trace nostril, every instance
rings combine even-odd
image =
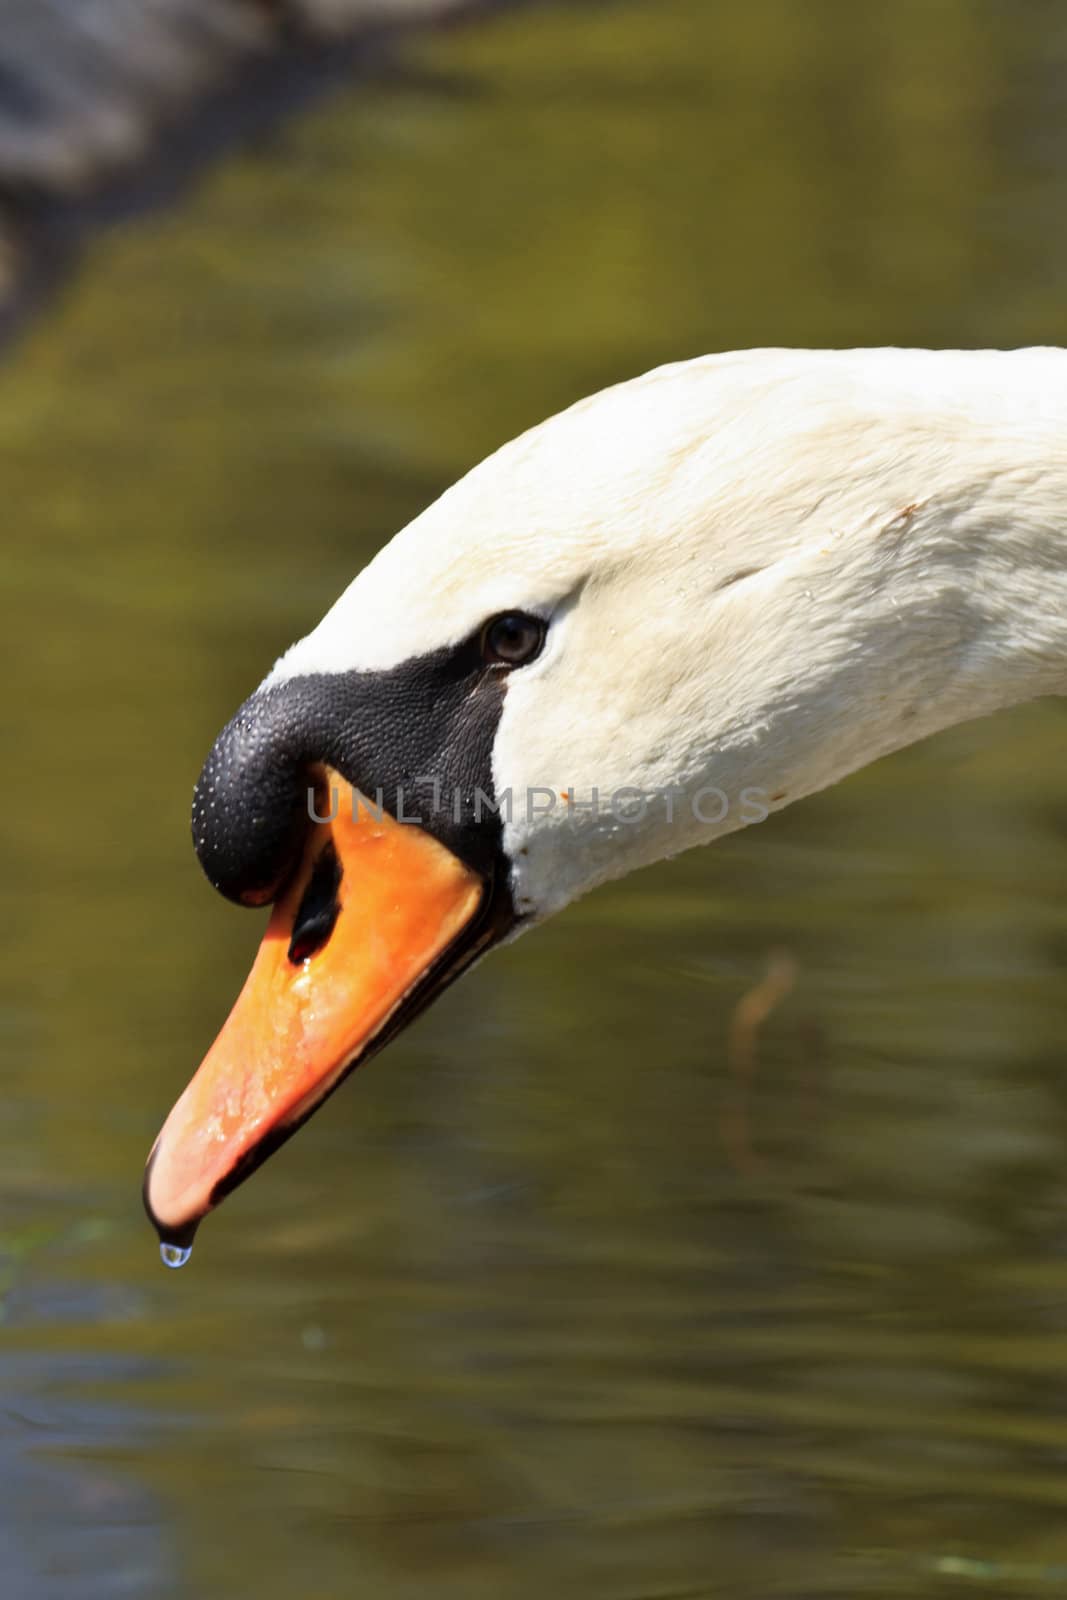
[[[342,876],[341,864],[332,844],[327,844],[318,857],[295,918],[287,957],[293,965],[298,965],[311,956],[328,941],[340,910],[339,892]]]

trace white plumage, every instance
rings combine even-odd
[[[670,365],[584,401],[506,445],[467,475],[380,551],[314,631],[282,657],[272,675],[383,668],[466,637],[492,614],[520,608],[550,619],[544,654],[510,677],[492,760],[497,793],[514,797],[504,836],[518,908],[542,917],[606,878],[726,832],[837,780],[867,762],[940,729],[1023,699],[1067,690],[1067,352],[1037,349],[1011,352],[761,350]],[[671,805],[654,798],[636,823],[609,811],[604,799],[621,790],[686,792]],[[729,803],[707,802],[695,816],[690,797],[711,784]],[[557,796],[550,811],[525,803],[534,788]],[[598,816],[558,797],[588,801],[595,787],[602,801]]]

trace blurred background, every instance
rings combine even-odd
[[[1067,13],[1051,3],[648,0],[484,6],[448,26],[354,35],[339,0],[317,34],[279,27],[285,6],[222,4],[192,31],[204,70],[146,40],[165,3],[129,12],[123,34],[141,65],[132,95],[97,33],[64,56],[71,5],[0,4],[0,259],[7,311],[0,392],[7,721],[0,1022],[0,1585],[6,1600],[610,1597],[614,1600],[836,1600],[1067,1594],[1067,919],[1063,709],[1037,704],[903,753],[758,828],[602,891],[476,971],[354,1081],[207,1226],[184,1273],[165,1273],[138,1200],[144,1153],[236,995],[262,928],[210,892],[188,843],[190,789],[218,727],[380,544],[477,458],[555,408],[655,363],[752,343],[995,345],[1067,342]],[[797,975],[745,1056],[730,1039],[738,1003],[785,951]],[[264,30],[238,61],[217,41],[223,13]]]

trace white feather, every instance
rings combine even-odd
[[[592,397],[513,441],[473,470],[382,550],[315,629],[279,661],[272,676],[385,667],[466,637],[496,611],[536,610],[552,618],[544,655],[511,675],[494,752],[494,786],[514,798],[504,835],[520,909],[543,916],[609,876],[718,835],[831,783],[863,764],[946,726],[1038,694],[1067,692],[1067,352],[1041,348],[1016,352],[756,351],[672,365]],[[605,813],[604,799],[621,788],[687,790],[686,801],[653,803],[636,824]],[[711,783],[727,797],[728,811],[715,823],[694,816],[691,795]],[[530,816],[525,796],[536,787],[558,796],[551,813]],[[599,789],[601,814],[566,806],[561,791],[586,802]]]

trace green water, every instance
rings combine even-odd
[[[357,85],[216,175],[173,213],[99,242],[61,303],[0,369],[6,667],[0,1168],[0,1567],[4,1600],[611,1597],[615,1600],[798,1600],[1067,1594],[1067,834],[1062,708],[1033,706],[905,753],[759,828],[600,893],[480,968],[352,1084],[205,1227],[190,1268],[166,1273],[138,1204],[144,1152],[242,982],[261,924],[210,894],[187,841],[189,790],[215,732],[285,644],[305,630],[381,541],[490,446],[578,395],[658,361],[747,343],[1067,343],[1067,148],[1062,107],[1067,19],[1051,5],[656,3],[521,10],[410,49],[387,84]],[[783,947],[799,979],[763,1030],[755,1079],[744,1093],[727,1065],[732,1010]]]

